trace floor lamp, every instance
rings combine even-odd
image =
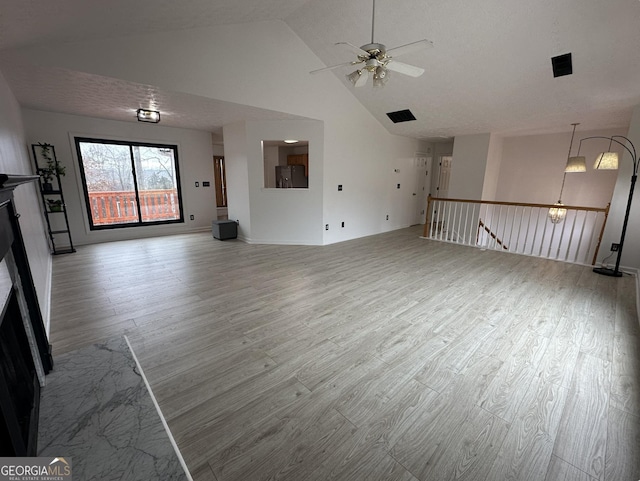
[[[615,277],[621,277],[622,273],[619,269],[624,243],[629,217],[638,170],[639,165],[636,150],[632,142],[627,137],[615,135],[610,137],[595,136],[585,138],[580,141],[580,146],[583,140],[596,139],[604,139],[609,140],[609,148],[607,152],[600,153],[597,157],[594,165],[594,169],[599,170],[614,170],[618,169],[618,153],[611,151],[611,146],[614,142],[620,145],[630,154],[633,164],[631,182],[619,245],[616,263],[614,269],[602,267],[594,268],[593,271],[599,274]],[[622,142],[617,139],[622,139]]]

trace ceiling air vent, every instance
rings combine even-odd
[[[412,113],[409,109],[405,109],[400,111],[392,112],[386,114],[390,119],[394,123],[404,122],[416,120],[415,116]]]
[[[554,57],[551,58],[553,70],[554,77],[558,77],[572,74],[572,54],[570,53],[565,54]]]

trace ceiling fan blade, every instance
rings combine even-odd
[[[344,46],[349,50],[359,56],[363,55],[367,57],[369,57],[370,53],[350,43],[346,42],[339,42],[334,45],[339,45]]]
[[[426,39],[423,39],[418,41],[407,44],[390,49],[386,52],[388,57],[396,57],[410,53],[428,48],[433,47],[433,42]]]
[[[360,87],[365,86],[370,75],[370,72],[369,72],[365,70],[365,71],[361,73],[361,74],[357,80],[354,85],[356,87]]]
[[[351,66],[356,65],[362,63],[361,61],[353,61],[351,62],[347,62],[340,64],[335,65],[311,71],[310,73],[313,74],[342,67],[347,66]]]
[[[419,77],[426,71],[422,68],[418,67],[404,63],[392,60],[390,60],[386,65],[386,69],[396,72],[413,77]]]

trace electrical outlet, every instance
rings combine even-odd
[[[345,226],[345,222],[342,222],[341,225],[342,228],[346,227]]]
[[[400,184],[397,184],[397,189],[400,189]]]
[[[194,215],[190,215],[190,220],[194,221],[192,220],[194,220]]]
[[[326,224],[325,226],[325,230],[328,231],[329,229],[329,224]]]
[[[386,220],[389,220],[389,215],[386,215]]]
[[[341,185],[342,184],[338,185],[338,191],[342,191],[343,190],[343,186]]]
[[[611,247],[611,251],[614,252],[620,251],[619,250],[619,244],[617,243],[612,243]]]

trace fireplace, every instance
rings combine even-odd
[[[8,176],[0,173],[0,456],[35,456],[37,452],[37,435],[40,389],[44,382],[44,376],[52,367],[51,348],[48,342],[37,299],[13,200],[13,189],[22,183],[36,180],[38,176]]]

